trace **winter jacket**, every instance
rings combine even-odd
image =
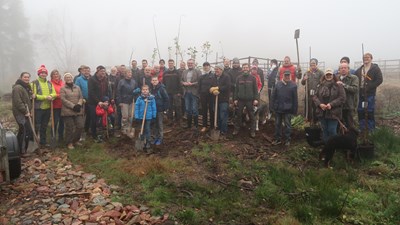
[[[47,96],[51,96],[54,100],[56,96],[56,93],[51,82],[46,79],[44,79],[40,77],[37,77],[39,78],[31,83],[31,87],[33,91],[33,95],[34,93],[36,96],[34,109],[41,109],[45,110],[46,109],[50,109],[50,102],[51,101],[47,100]]]
[[[169,95],[182,94],[182,90],[181,79],[178,70],[176,70],[175,68],[172,70],[169,69],[165,71],[163,78],[163,82],[162,82],[165,86],[166,90]]]
[[[277,81],[277,79],[278,69],[279,69],[277,65],[268,75],[268,88],[274,88]]]
[[[93,75],[88,81],[88,104],[91,105],[97,105],[101,100],[104,96],[108,96],[108,80],[106,76],[101,82],[98,78],[97,75]]]
[[[307,74],[308,78],[307,80],[304,80],[304,76],[301,82],[302,85],[306,85],[307,82],[308,95],[310,96],[311,90],[314,90],[314,94],[317,89],[318,84],[319,85],[321,78],[322,77],[324,76],[324,72],[318,69],[315,71],[311,71],[309,70],[305,73],[305,77]]]
[[[235,93],[235,88],[237,77],[240,77],[238,76],[242,75],[242,71],[241,67],[236,68],[234,67],[230,70],[230,74],[231,88],[231,92],[234,93]]]
[[[110,74],[110,75],[107,76],[108,80],[108,87],[109,95],[111,99],[116,99],[117,91],[117,89],[119,82],[121,79],[117,79],[119,78],[115,75],[115,76]]]
[[[153,84],[151,87],[151,95],[153,95],[155,97],[156,105],[157,112],[163,112],[169,109],[169,97],[164,85],[160,83],[159,84],[155,86]]]
[[[342,119],[342,111],[343,105],[346,101],[346,97],[345,92],[343,86],[339,85],[332,80],[327,82],[326,80],[321,82],[316,92],[316,95],[313,96],[313,100],[316,106],[316,114],[318,118],[331,119]],[[320,108],[320,104],[327,104],[329,103],[332,108],[324,111]]]
[[[257,74],[259,75],[259,79],[261,84],[261,87],[259,89],[260,92],[264,86],[264,72],[261,68],[257,67]]]
[[[74,84],[71,89],[71,87],[67,85],[63,86],[60,90],[60,98],[62,102],[61,115],[62,116],[74,116],[83,115],[83,107],[81,107],[81,111],[77,112],[73,111],[73,107],[78,104],[82,106],[83,104],[83,97],[81,89],[76,85]]]
[[[127,104],[131,104],[133,100],[133,91],[138,87],[135,80],[133,78],[131,79],[121,79],[118,84],[116,94],[117,105],[118,104],[122,103]]]
[[[148,120],[155,119],[157,114],[156,103],[154,96],[151,95],[146,97],[147,96],[140,95],[136,101],[135,104],[135,119],[139,119],[142,120],[143,118],[145,108],[146,104],[145,102],[146,98],[148,100],[148,104],[147,108],[146,115],[145,119]]]
[[[91,79],[89,78],[91,77],[87,78],[83,75],[82,75],[78,77],[74,83],[81,89],[82,94],[84,98],[84,99],[88,100],[88,79]]]
[[[60,109],[62,106],[62,104],[60,96],[60,89],[64,86],[64,82],[60,79],[59,81],[51,80],[51,82],[56,93],[56,97],[53,101],[53,108],[56,109]]]
[[[160,70],[156,75],[160,83],[161,82],[162,83],[163,82],[163,78],[165,73],[167,69],[164,67],[162,68],[160,68]]]
[[[102,123],[103,127],[106,127],[107,125],[107,119],[108,119],[107,117],[115,112],[115,111],[112,105],[110,103],[107,109],[107,115],[106,113],[106,109],[102,107],[99,105],[96,106],[96,115],[100,117],[102,117]]]
[[[210,95],[210,89],[213,85],[217,86],[216,80],[215,79],[215,75],[214,73],[210,71],[210,72],[204,74],[200,76],[198,84],[198,91],[200,94],[200,96],[205,96]]]
[[[280,67],[279,72],[279,80],[282,80],[284,75],[285,70],[286,71],[290,71],[290,76],[292,81],[295,82],[296,82],[296,66],[295,66],[291,64],[288,66],[284,66]]]
[[[216,75],[214,75],[213,80],[213,87],[217,86],[219,89],[217,90],[221,93],[218,96],[218,102],[220,103],[229,102],[229,98],[231,90],[231,83],[230,76],[224,73],[218,78]]]
[[[144,85],[148,85],[149,87],[151,86],[151,82],[152,76],[141,75],[139,78],[138,87],[142,87]]]
[[[24,124],[25,115],[28,113],[26,106],[28,106],[29,112],[32,110],[32,90],[30,85],[25,83],[20,79],[18,79],[12,89],[12,111],[14,116],[18,123]]]
[[[198,83],[199,79],[201,76],[201,71],[197,69],[186,69],[188,70],[184,70],[182,74],[181,84],[183,85],[183,82],[190,82],[194,85],[190,86],[183,86],[185,94],[186,93],[190,92],[191,93],[195,96],[199,97],[198,88]],[[192,71],[192,76],[191,80],[188,80],[187,74],[188,76],[189,71]]]
[[[256,100],[258,99],[258,95],[257,82],[255,77],[247,73],[239,76],[236,81],[234,97],[234,100],[246,100],[244,101],[252,100]]]
[[[352,110],[356,110],[358,106],[359,98],[359,81],[357,76],[355,75],[349,74],[341,78],[339,75],[339,79],[344,83],[343,87],[345,91],[346,96],[346,100],[344,106],[343,104],[343,109]]]
[[[287,83],[283,81],[278,81],[278,82],[273,90],[271,98],[272,104],[271,104],[273,111],[277,113],[292,114],[297,114],[298,104],[297,90],[297,86],[295,82],[291,81],[287,82]]]
[[[251,74],[256,80],[257,86],[257,90],[259,94],[262,88],[262,85],[260,77],[258,73],[256,74]]]
[[[376,88],[383,83],[383,79],[381,70],[377,64],[373,63],[372,63],[365,80],[366,80],[366,90],[367,96],[375,96],[376,94]],[[360,92],[360,96],[364,96],[364,85],[362,77],[362,73],[364,65],[363,65],[358,69],[356,70],[355,75],[358,76],[359,82]]]

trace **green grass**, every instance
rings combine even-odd
[[[202,143],[193,148],[189,157],[163,158],[140,156],[132,161],[116,158],[107,153],[100,144],[93,144],[89,149],[77,149],[69,152],[69,156],[74,163],[82,164],[86,171],[94,173],[111,183],[123,186],[126,190],[112,196],[113,200],[131,204],[145,204],[151,208],[154,215],[170,213],[172,218],[183,224],[247,224],[251,223],[258,224],[396,224],[400,219],[400,170],[400,152],[399,148],[400,138],[393,135],[390,130],[382,129],[374,132],[373,137],[375,144],[377,156],[374,160],[364,161],[354,165],[349,165],[342,154],[335,154],[334,169],[323,169],[317,159],[318,150],[309,148],[305,143],[296,143],[286,154],[286,158],[277,160],[261,160],[257,161],[238,158],[230,149],[226,149],[221,145]],[[239,183],[240,179],[251,180],[254,185],[254,191],[242,190]],[[214,176],[230,185],[226,185],[206,179],[205,175]],[[299,165],[303,165],[301,170]]]

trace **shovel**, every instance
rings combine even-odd
[[[86,121],[86,117],[87,115],[86,116],[85,105],[85,101],[82,105],[83,115],[83,117]],[[86,132],[82,132],[81,135],[81,139],[80,137],[81,141],[85,141],[86,139]]]
[[[108,107],[105,112],[106,122],[106,138],[109,139],[109,131],[108,116]]]
[[[220,132],[221,131],[217,130],[217,120],[218,104],[218,95],[216,95],[215,100],[214,117],[214,129],[211,130],[211,140],[215,141],[219,140],[220,134]]]
[[[148,99],[146,99],[145,102],[146,102],[144,112],[142,121],[141,130],[139,135],[136,141],[135,142],[135,149],[138,151],[142,151],[144,147],[144,140],[141,139],[143,134],[144,127],[146,116],[148,103]]]
[[[51,101],[51,124],[52,132],[50,144],[50,148],[54,149],[55,148],[57,143],[56,143],[55,126],[54,120],[54,116],[53,101]]]
[[[133,98],[131,110],[131,117],[129,119],[130,125],[131,125],[129,129],[129,130],[128,132],[128,128],[125,133],[126,133],[129,138],[134,138],[135,134],[135,128],[133,126],[133,122],[134,112],[135,102],[134,98]]]
[[[28,117],[32,132],[33,136],[33,141],[30,140],[28,144],[27,153],[31,153],[38,149],[39,149],[39,144],[38,146],[39,141],[35,131],[33,121],[30,115],[29,117]],[[28,113],[29,111],[29,109],[27,105],[26,106]],[[38,153],[41,154],[41,152]],[[32,116],[34,115],[33,113]]]

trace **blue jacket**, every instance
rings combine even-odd
[[[148,120],[155,119],[157,114],[156,103],[155,99],[153,95],[151,95],[147,97],[140,95],[137,99],[135,103],[135,119],[143,119],[144,111],[146,103],[145,104],[145,99],[148,99],[148,103],[146,115],[146,120]]]
[[[274,112],[278,113],[293,114],[297,114],[298,103],[297,92],[297,86],[293,81],[289,81],[285,84],[283,81],[279,81],[276,85],[274,89],[271,97],[272,101],[271,105]]]
[[[155,98],[157,111],[159,112],[163,112],[169,109],[169,97],[163,84],[160,83],[156,86],[151,85],[151,93]]]
[[[84,75],[80,75],[82,76],[79,76],[76,80],[75,84],[79,87],[80,87],[81,91],[82,91],[83,98],[87,100],[88,98],[88,80]]]

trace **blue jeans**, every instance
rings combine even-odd
[[[64,122],[62,117],[61,116],[61,108],[55,108],[57,109],[53,109],[54,117],[54,127],[55,131],[54,132],[57,137],[57,130],[58,132],[58,141],[63,140],[64,134]]]
[[[145,140],[146,144],[149,143],[150,143],[151,133],[151,126],[152,120],[150,119],[146,119],[144,125],[143,135],[139,138],[142,140]],[[142,120],[142,119],[136,119],[137,123],[141,128]]]
[[[154,124],[154,134],[156,139],[160,139],[163,140],[163,117],[164,113],[162,112],[157,112],[157,115]],[[147,124],[147,121],[146,122]]]
[[[291,139],[291,120],[292,116],[291,114],[281,113],[275,113],[275,133],[274,138],[277,140],[281,140],[282,121],[284,124],[284,129],[285,141],[290,141]]]
[[[50,119],[51,111],[50,109],[35,109],[35,130],[37,134],[39,130],[40,138],[40,143],[41,145],[45,145],[46,143],[46,133],[48,124]]]
[[[367,105],[368,116],[367,120],[368,130],[374,130],[375,128],[375,120],[374,116],[375,104],[375,96],[368,96],[366,100],[368,102]],[[366,99],[362,96],[360,96],[358,108],[358,116],[360,129],[363,130],[367,127],[364,126],[366,125],[365,116],[365,110],[362,106],[362,104],[365,100]]]
[[[223,102],[218,104],[218,113],[217,111],[218,117],[218,126],[220,130],[221,133],[226,134],[228,130],[228,117],[229,113],[228,106],[228,102]]]
[[[320,118],[320,121],[323,132],[323,141],[325,142],[331,137],[335,135],[337,135],[337,131],[338,121],[335,119],[330,119]]]
[[[188,116],[190,116],[192,115],[196,117],[198,116],[198,102],[199,98],[191,93],[185,93],[184,100],[185,98],[185,102],[186,112]]]

